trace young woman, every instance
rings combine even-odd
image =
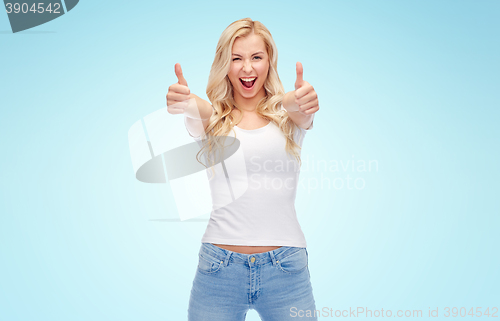
[[[294,320],[298,317],[316,320],[315,306],[310,279],[305,238],[297,219],[294,204],[300,169],[300,151],[305,133],[313,128],[313,116],[320,108],[314,87],[302,79],[302,65],[297,62],[295,91],[285,93],[277,72],[277,48],[269,31],[262,23],[246,18],[234,22],[225,29],[219,40],[207,87],[207,95],[211,103],[191,93],[178,63],[174,68],[179,82],[169,87],[167,98],[168,111],[172,114],[185,114],[185,124],[189,134],[205,149],[212,152],[221,146],[215,139],[228,136],[238,138],[247,169],[240,170],[217,162],[211,169],[216,172],[210,183],[214,205],[199,253],[199,261],[190,297],[188,316],[189,321],[208,320],[244,320],[248,309],[255,309],[263,320]],[[244,194],[237,196],[233,191],[244,185]],[[228,181],[232,192],[228,192]]]

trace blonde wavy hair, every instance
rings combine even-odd
[[[264,41],[269,60],[269,69],[267,78],[264,84],[266,96],[257,103],[256,111],[261,117],[274,123],[283,133],[286,138],[286,152],[297,159],[300,167],[301,162],[300,155],[300,147],[293,139],[297,125],[289,118],[287,111],[281,109],[283,99],[285,92],[277,71],[277,48],[270,32],[261,22],[245,18],[233,22],[223,31],[217,44],[215,57],[210,72],[206,93],[213,106],[213,112],[205,132],[202,137],[204,144],[197,156],[204,150],[208,150],[207,159],[211,159],[212,165],[218,162],[215,156],[209,157],[216,151],[224,148],[224,141],[231,129],[237,137],[233,127],[241,121],[243,113],[239,113],[239,119],[235,119],[231,113],[234,108],[239,109],[233,97],[233,88],[228,75],[231,67],[233,42],[239,37],[245,37],[253,33],[260,36]]]

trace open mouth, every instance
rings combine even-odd
[[[249,89],[253,88],[254,85],[256,81],[257,77],[252,77],[250,78],[241,78],[239,79],[245,89]]]

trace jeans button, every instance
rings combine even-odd
[[[251,260],[252,263],[256,262],[255,261],[255,257],[252,257]]]

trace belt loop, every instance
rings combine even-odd
[[[269,254],[271,258],[273,266],[276,265],[276,261],[275,257],[274,252],[272,249],[270,252],[269,250]]]
[[[233,252],[228,250],[227,250],[228,252],[224,261],[224,266],[227,266],[229,262],[229,259],[231,255]]]

